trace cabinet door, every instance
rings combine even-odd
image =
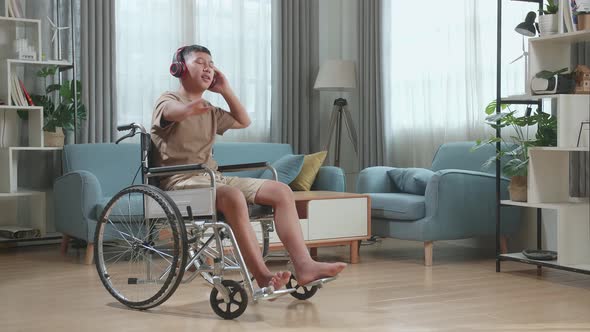
[[[308,203],[309,236],[309,240],[317,240],[348,237],[367,236],[367,198],[344,198],[342,199],[313,200]]]
[[[300,219],[300,224],[304,240],[308,241],[308,220],[306,219]],[[259,243],[262,243],[263,236],[262,234],[262,230],[259,224],[257,223],[252,223]],[[281,242],[276,232],[276,227],[275,225],[275,229],[273,232],[269,233],[269,243],[273,244],[274,243],[279,243]]]

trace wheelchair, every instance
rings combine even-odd
[[[248,303],[271,299],[287,294],[301,300],[309,299],[326,283],[336,278],[320,279],[306,285],[298,285],[291,266],[292,275],[286,289],[275,290],[271,287],[256,288],[243,259],[232,230],[215,209],[216,185],[215,181],[216,173],[205,165],[198,164],[163,167],[150,167],[151,138],[142,125],[133,123],[116,127],[120,131],[129,131],[115,143],[140,134],[141,159],[136,175],[140,174],[142,184],[129,186],[116,193],[106,205],[96,226],[95,239],[95,264],[101,281],[109,293],[122,304],[135,309],[144,310],[158,306],[170,298],[181,283],[188,283],[200,275],[212,289],[209,299],[213,311],[223,319],[236,319],[246,310]],[[208,173],[210,180],[210,187],[165,192],[155,185],[158,177],[184,173],[200,173]],[[266,261],[269,251],[269,235],[274,229],[272,208],[263,206],[249,206],[252,225],[258,224],[257,233],[262,240],[262,254]],[[219,172],[259,169],[270,169],[276,181],[278,173],[265,162],[218,167]],[[224,278],[225,273],[239,273],[241,280],[237,281]]]

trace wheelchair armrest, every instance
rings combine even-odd
[[[218,166],[218,171],[223,172],[233,172],[245,170],[260,169],[264,168],[264,169],[268,168],[269,164],[268,162],[257,162],[255,163],[250,163],[240,164],[228,165]]]

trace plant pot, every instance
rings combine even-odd
[[[44,131],[44,146],[47,147],[63,147],[64,145],[64,138],[65,136],[61,127],[56,127],[56,131],[54,132]]]
[[[73,130],[64,130],[65,139],[64,141],[64,145],[73,144],[74,144],[75,141],[74,132]]]
[[[579,31],[588,30],[590,30],[590,13],[579,13],[577,16],[578,24],[577,22],[577,27]]]
[[[527,176],[513,176],[508,187],[509,192],[510,196],[510,200],[520,202],[527,202]]]
[[[556,14],[544,14],[546,15],[541,15],[539,18],[539,26],[540,34],[541,36],[545,36],[555,34],[558,32],[558,15]]]

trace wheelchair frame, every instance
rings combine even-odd
[[[116,127],[120,131],[130,131],[118,140],[116,144],[140,133],[142,185],[134,185],[124,188],[107,203],[97,224],[95,235],[95,264],[101,280],[107,290],[120,302],[130,307],[145,310],[165,302],[181,283],[188,283],[200,275],[213,287],[210,298],[210,304],[215,313],[225,319],[238,318],[245,310],[249,301],[255,302],[259,300],[270,299],[290,293],[297,299],[306,299],[314,295],[326,280],[313,284],[301,286],[296,284],[296,279],[292,276],[287,289],[275,290],[271,287],[256,288],[243,258],[231,227],[219,219],[215,208],[216,184],[216,173],[205,165],[198,164],[163,167],[149,167],[151,137],[140,124],[133,123]],[[211,186],[201,195],[210,199],[210,209],[193,214],[190,202],[186,205],[186,214],[180,211],[172,196],[185,190],[165,192],[150,184],[150,179],[169,175],[199,172],[208,173]],[[269,214],[250,221],[260,223],[262,229],[263,257],[267,257],[269,250],[269,234],[273,230],[273,215]],[[259,169],[270,169],[276,181],[277,171],[266,162],[226,166],[219,166],[218,171],[235,171]],[[129,262],[129,274],[122,278],[122,282],[115,282],[113,270],[120,267],[115,265],[125,257]],[[159,218],[154,221],[152,215],[159,206],[171,229],[166,233],[157,227]],[[142,195],[143,210],[139,212],[139,225],[133,219],[137,212],[132,213],[132,194]],[[143,284],[146,288],[163,286],[138,299],[130,299]],[[139,278],[131,265],[145,259],[145,278]],[[240,282],[223,278],[225,271],[238,271],[244,279]],[[119,219],[125,217],[125,213],[121,214],[112,213],[118,206],[127,204],[127,216],[132,220],[127,224]],[[154,279],[152,268],[164,261],[169,263]],[[113,259],[106,256],[113,248],[122,247],[112,255],[117,258],[110,268],[106,263]],[[171,241],[158,246],[157,242],[166,235],[172,235]],[[185,272],[193,272],[190,276],[183,279]],[[226,246],[224,240],[230,242],[229,253]],[[192,196],[196,191],[190,190]]]

